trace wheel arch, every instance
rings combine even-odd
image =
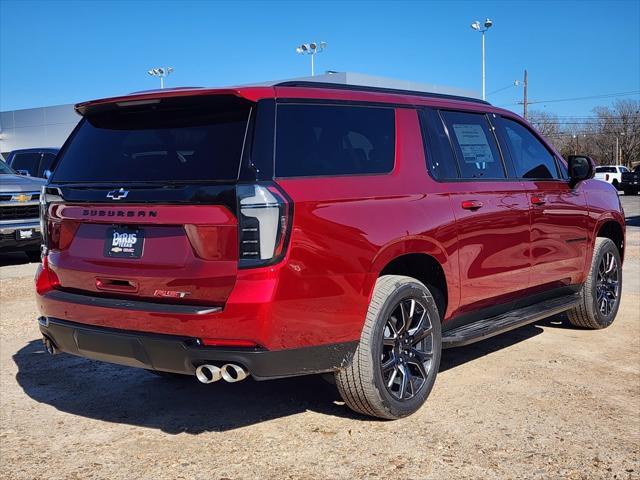
[[[595,237],[602,237],[611,239],[617,247],[622,261],[624,257],[625,243],[625,234],[621,223],[612,217],[607,218],[603,219],[597,225]]]
[[[439,290],[443,298],[436,299],[441,315],[441,320],[445,318],[452,308],[456,308],[459,300],[457,284],[457,280],[451,260],[442,247],[432,241],[423,239],[411,239],[394,243],[381,251],[373,261],[373,284],[381,275],[403,275],[415,278],[426,285],[432,285]]]

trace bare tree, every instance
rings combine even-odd
[[[531,111],[530,116],[530,121],[556,148],[564,157],[577,153],[589,155],[599,164],[613,164],[617,162],[629,166],[640,163],[640,100],[616,100],[611,106],[601,106],[593,109],[593,118],[586,119],[582,118],[559,120],[555,114],[539,111]],[[616,154],[616,144],[619,148]]]
[[[560,126],[558,116],[554,114],[537,110],[531,110],[528,115],[529,122],[545,137],[552,137],[557,136],[560,132]]]

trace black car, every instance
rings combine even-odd
[[[636,165],[631,172],[622,173],[621,180],[621,187],[626,195],[634,195],[639,193],[640,187],[640,165]]]
[[[30,149],[21,149],[10,152],[6,160],[7,164],[20,174],[35,177],[46,178],[46,171],[50,169],[59,151],[57,148],[32,148]]]

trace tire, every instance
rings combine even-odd
[[[440,318],[433,293],[423,284],[414,278],[395,275],[384,275],[377,280],[369,307],[358,347],[350,364],[335,374],[338,390],[345,403],[353,410],[362,414],[387,419],[398,419],[412,414],[424,404],[434,385],[441,358],[441,331]],[[381,369],[385,365],[385,374]]]
[[[622,289],[622,268],[618,249],[611,239],[598,237],[595,243],[591,266],[588,276],[580,291],[580,303],[567,312],[570,323],[575,326],[593,329],[602,329],[608,327],[614,320],[619,307]],[[615,262],[615,271],[607,272],[610,259]],[[615,289],[615,298],[612,297]],[[603,309],[603,300],[606,304]]]
[[[620,188],[620,187],[619,183],[617,179],[614,179],[612,182],[613,187],[617,189],[615,190],[619,190]]]

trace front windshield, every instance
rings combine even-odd
[[[0,161],[0,174],[9,175],[17,174],[3,161]]]

